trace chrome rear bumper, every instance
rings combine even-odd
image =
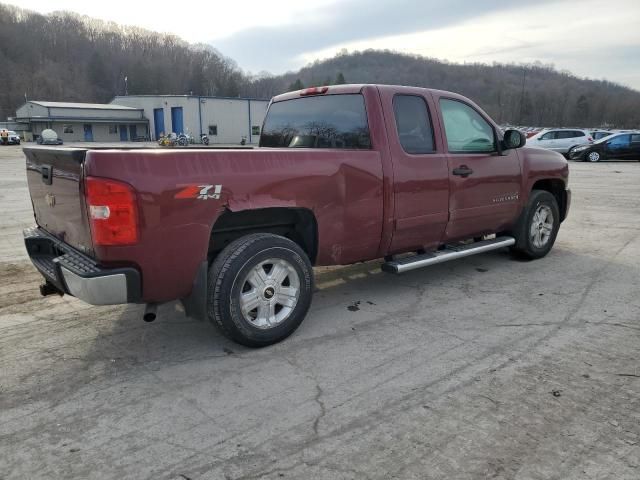
[[[24,231],[25,246],[32,262],[48,283],[53,285],[60,292],[74,296],[92,305],[108,305],[140,302],[141,297],[141,285],[140,274],[137,269],[129,267],[121,268],[103,268],[93,259],[77,251],[67,244],[40,228],[36,227]]]

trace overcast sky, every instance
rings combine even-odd
[[[188,41],[208,43],[236,61],[242,69],[255,73],[265,70],[276,74],[296,69],[316,59],[332,56],[340,50],[389,49],[459,62],[534,62],[551,63],[561,70],[568,70],[577,75],[600,79],[605,78],[640,90],[640,0],[538,0],[532,1],[470,0],[326,0],[319,2],[280,0],[245,1],[206,1],[188,0],[150,3],[118,0],[106,2],[80,2],[76,0],[0,0],[45,13],[57,10],[68,10],[98,18],[176,34]]]

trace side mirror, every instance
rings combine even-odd
[[[513,129],[509,129],[505,131],[502,143],[503,143],[503,148],[504,150],[520,148],[526,144],[526,136],[521,132],[517,130]]]

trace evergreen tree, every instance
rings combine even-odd
[[[304,88],[304,85],[300,79],[299,77],[297,80],[289,85],[288,91],[293,91],[300,90]]]

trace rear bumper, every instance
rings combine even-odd
[[[141,299],[141,278],[138,270],[130,267],[120,268],[101,268],[95,260],[79,252],[42,229],[37,227],[24,230],[25,246],[32,262],[48,283],[54,285],[59,291],[76,297],[92,305],[107,305],[129,303],[138,303]]]

